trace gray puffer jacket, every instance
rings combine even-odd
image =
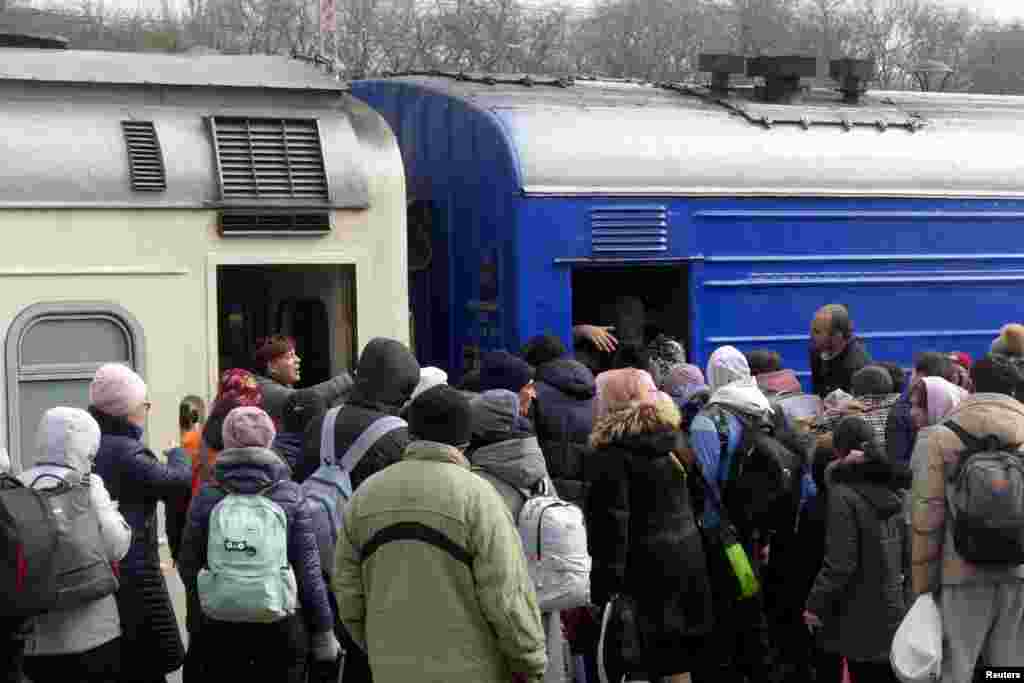
[[[472,470],[491,483],[508,506],[514,520],[518,520],[518,516],[529,495],[542,491],[547,495],[557,495],[548,474],[544,457],[536,437],[518,432],[507,433],[506,440],[489,443],[478,441],[471,446],[476,448],[467,453],[472,463]],[[561,627],[561,617],[559,612],[542,613],[548,661],[543,683],[565,683],[564,638]]]

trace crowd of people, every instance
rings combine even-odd
[[[354,372],[305,389],[293,341],[280,335],[259,341],[253,368],[225,370],[211,404],[189,395],[180,404],[181,443],[159,456],[143,444],[150,399],[145,381],[123,364],[102,365],[89,386],[89,410],[54,406],[40,421],[36,465],[18,476],[27,487],[88,480],[107,559],[117,570],[117,591],[71,609],[7,623],[0,659],[10,681],[154,682],[183,666],[184,683],[250,678],[286,682],[582,683],[636,681],[880,683],[897,680],[889,661],[894,636],[916,596],[935,595],[943,617],[942,683],[968,683],[980,666],[1024,666],[1024,564],[980,565],[965,560],[953,535],[948,489],[973,435],[1016,449],[1024,440],[1024,325],[1008,324],[980,359],[952,350],[923,350],[909,375],[896,363],[873,359],[845,307],[828,304],[811,321],[809,392],[774,350],[715,349],[704,370],[688,362],[682,342],[664,335],[620,337],[612,327],[577,326],[571,351],[553,336],[535,336],[520,352],[488,351],[457,387],[440,368],[423,367],[403,343],[378,337],[365,345]],[[525,547],[517,523],[530,499],[554,495],[582,510],[590,562],[588,603],[554,610],[540,604],[534,567],[541,550]],[[166,504],[168,546],[186,589],[188,647],[183,646],[159,558],[157,502]],[[311,492],[326,482],[342,491],[340,511]],[[328,465],[345,472],[340,479],[323,480]],[[252,580],[227,570],[247,566]]]

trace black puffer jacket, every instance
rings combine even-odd
[[[586,462],[593,452],[588,443],[593,424],[596,385],[593,373],[583,363],[568,359],[558,359],[539,366],[535,385],[537,394],[533,409],[534,426],[554,485],[564,499],[584,507],[587,490],[585,472]]]
[[[660,431],[634,433],[630,415],[644,407],[611,414],[595,425],[593,443],[596,449],[587,472],[591,487],[588,494],[587,512],[588,546],[594,562],[590,579],[593,603],[604,604],[612,594],[623,592],[636,598],[638,626],[648,643],[656,643],[658,652],[647,658],[653,662],[669,657],[673,646],[686,647],[683,639],[708,633],[712,625],[711,597],[702,542],[690,502],[685,475],[669,455],[682,446],[683,434],[666,424]],[[661,669],[672,672],[671,661]]]
[[[825,560],[807,600],[807,610],[817,615],[824,624],[821,635],[823,648],[856,661],[887,661],[894,635],[905,613],[903,586],[903,535],[905,531],[901,500],[896,490],[906,483],[900,471],[884,462],[870,461],[862,464],[836,464],[827,469],[828,509]]]
[[[340,461],[345,452],[371,424],[380,418],[389,415],[397,416],[420,380],[420,366],[410,350],[399,342],[391,339],[375,338],[368,343],[359,360],[355,383],[350,396],[338,415],[335,426],[335,462]],[[410,440],[407,428],[399,428],[381,437],[369,450],[351,474],[352,485],[356,489],[363,480],[387,466],[399,461]],[[313,420],[305,432],[302,458],[298,464],[293,478],[300,483],[311,476],[320,463],[321,430],[324,417]]]

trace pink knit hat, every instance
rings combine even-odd
[[[276,430],[270,417],[263,409],[256,407],[238,407],[229,412],[223,423],[222,433],[225,449],[253,447],[269,448],[276,435]]]
[[[101,366],[97,371],[89,387],[89,396],[91,405],[103,412],[114,417],[124,417],[136,412],[146,399],[147,387],[141,377],[125,365],[116,363],[109,363]]]
[[[644,403],[654,403],[657,398],[658,390],[651,375],[646,371],[633,368],[622,368],[601,373],[596,379],[595,419],[600,419],[609,414]]]

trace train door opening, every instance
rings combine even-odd
[[[611,325],[617,328],[615,334],[621,341],[645,345],[662,333],[682,342],[692,360],[688,282],[689,274],[687,265],[658,266],[637,264],[623,267],[579,267],[574,269],[571,276],[573,324]],[[610,366],[612,358],[603,358],[603,365]]]
[[[355,266],[318,265],[222,265],[217,267],[218,373],[233,367],[262,371],[253,365],[257,339],[279,333],[294,337],[301,361],[301,378],[296,387],[311,386],[329,379],[342,371],[354,369],[357,344],[355,318]]]

